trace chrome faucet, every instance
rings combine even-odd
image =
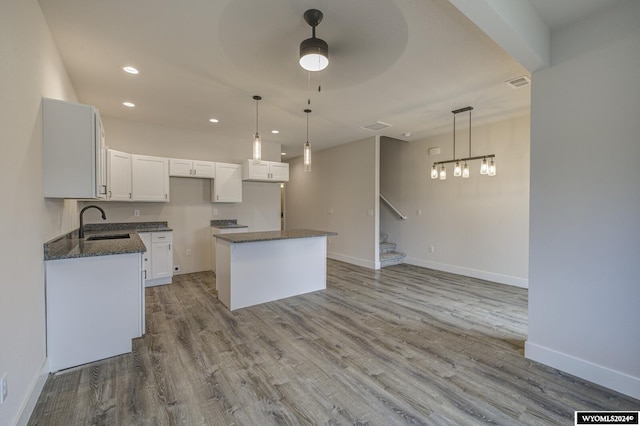
[[[94,205],[90,205],[85,207],[80,211],[79,218],[79,226],[78,237],[81,239],[85,238],[84,237],[83,220],[83,214],[87,209],[91,208],[95,208],[99,210],[102,214],[102,219],[105,220],[107,219],[104,210],[98,206]]]

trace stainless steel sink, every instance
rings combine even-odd
[[[120,239],[126,239],[130,238],[130,234],[114,234],[110,235],[103,235],[91,236],[86,238],[86,241],[109,240]]]

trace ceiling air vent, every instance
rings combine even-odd
[[[530,85],[531,81],[529,77],[525,76],[521,76],[507,81],[506,82],[511,88],[516,89],[517,89]]]
[[[384,129],[393,126],[390,124],[379,121],[375,122],[365,126],[362,126],[361,128],[373,131],[376,131]]]

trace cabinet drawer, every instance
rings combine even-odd
[[[152,233],[151,234],[151,239],[152,243],[159,242],[168,242],[172,241],[172,233],[170,232],[154,232]]]

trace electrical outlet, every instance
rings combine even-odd
[[[334,211],[332,210],[334,209],[328,209],[327,212],[329,215],[332,215]]]
[[[8,396],[8,388],[6,374],[1,377],[0,379],[0,404],[4,403]]]
[[[434,253],[435,251],[435,247],[433,245],[429,245],[429,247],[428,248],[430,253]]]
[[[186,255],[189,256],[193,255],[192,254],[192,250],[191,249],[187,249],[186,251]]]
[[[181,272],[181,266],[179,265],[174,265],[174,272]]]
[[[214,208],[213,211],[213,215],[216,216],[218,215],[218,210]]]
[[[416,213],[417,213],[418,216],[421,216],[422,214],[422,210],[420,209],[418,209]]]
[[[134,215],[135,217],[139,217],[140,215],[140,210],[138,209],[134,209]]]

